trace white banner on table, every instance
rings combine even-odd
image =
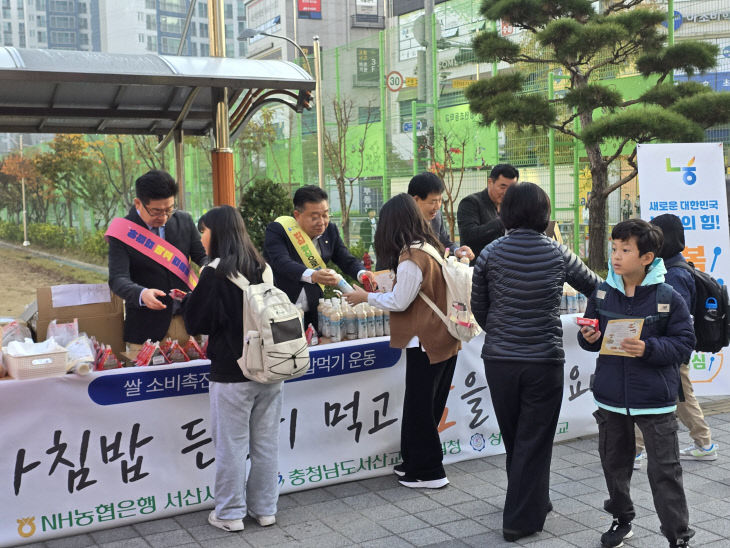
[[[12,546],[213,507],[214,449],[209,430],[208,366],[205,360],[169,366],[117,370],[80,377],[74,375],[34,380],[0,382],[0,398],[4,418],[3,449],[0,453],[0,546]],[[399,448],[405,357],[389,347],[387,337],[318,347],[312,351],[313,374],[285,385],[280,445],[280,483],[282,493],[392,473],[392,466],[400,461]],[[480,357],[482,336],[465,345],[459,357],[446,410],[440,428],[446,464],[504,452]],[[573,317],[565,317],[565,394],[556,437],[557,441],[597,432],[592,415],[594,405],[588,386],[596,357],[578,348]]]
[[[671,144],[638,144],[638,161],[642,218],[648,221],[661,214],[669,213],[680,217],[684,226],[686,247],[682,255],[699,269],[722,281],[730,282],[730,234],[728,228],[728,209],[726,197],[723,147],[721,143],[677,143]],[[726,348],[717,354],[693,353],[690,363],[690,377],[697,395],[721,395],[730,393],[730,369],[724,366],[724,356],[730,354]]]

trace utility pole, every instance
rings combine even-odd
[[[23,157],[23,136],[21,133],[19,136],[19,150],[21,161],[21,173],[22,207],[23,229],[24,236],[24,240],[22,245],[26,247],[30,245],[28,238],[27,229],[26,202],[25,182],[24,169],[22,161]]]

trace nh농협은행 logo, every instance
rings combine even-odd
[[[690,186],[694,185],[697,181],[696,166],[694,166],[695,161],[695,157],[692,157],[685,167],[672,167],[672,158],[666,158],[666,170],[668,173],[681,172],[683,181],[686,185]]]

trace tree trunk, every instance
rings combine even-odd
[[[72,200],[69,198],[66,199],[67,212],[68,214],[69,228],[73,228],[73,219],[72,204]]]
[[[606,206],[607,198],[606,189],[608,185],[608,167],[604,162],[599,147],[586,147],[589,160],[592,178],[592,192],[589,204],[589,250],[588,265],[592,270],[603,269],[607,268],[606,255],[607,229]]]
[[[345,182],[344,178],[338,176],[337,181],[338,195],[340,206],[342,219],[341,224],[342,235],[345,246],[349,248],[350,244],[349,210],[346,197]]]

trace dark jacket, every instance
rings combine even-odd
[[[124,328],[124,341],[141,345],[148,339],[158,341],[163,338],[169,327],[173,312],[172,299],[168,296],[158,299],[168,306],[164,310],[156,311],[140,305],[140,293],[147,288],[155,288],[167,293],[174,288],[189,291],[188,287],[179,277],[153,260],[114,238],[109,238],[108,266],[109,270],[109,285],[112,291],[124,299],[126,312]],[[201,242],[199,233],[189,213],[177,210],[168,220],[165,226],[165,239],[200,266],[207,264],[207,257]],[[125,218],[147,229],[147,227],[133,206]]]
[[[600,278],[585,266],[582,261],[566,247],[533,230],[516,229],[487,246],[478,257],[473,275],[471,304],[475,318],[486,333],[481,358],[489,360],[550,363],[563,365],[562,325],[559,312],[564,282],[568,283],[581,292],[589,296],[600,282]]]
[[[271,267],[274,275],[274,284],[285,292],[293,304],[296,300],[304,287],[310,313],[316,309],[319,299],[322,295],[322,291],[319,285],[302,282],[301,277],[307,267],[304,265],[281,224],[273,221],[267,227],[265,233],[265,241],[263,251],[264,257]],[[321,257],[325,263],[332,261],[351,277],[356,278],[359,271],[364,269],[362,262],[352,256],[344,244],[337,228],[333,223],[329,223],[324,233],[319,239],[319,243],[321,250]]]
[[[199,282],[194,291],[185,297],[183,304],[183,313],[186,329],[189,333],[204,334],[209,335],[207,353],[211,363],[211,371],[210,380],[218,382],[244,382],[248,380],[244,376],[237,362],[242,354],[243,345],[242,290],[228,279],[217,276],[214,268],[207,267],[202,270]]]
[[[496,206],[489,197],[487,189],[470,195],[460,201],[457,212],[457,221],[462,245],[469,246],[477,256],[485,246],[505,233],[504,225],[498,215]]]
[[[693,350],[695,342],[693,324],[684,300],[677,291],[673,290],[668,319],[662,322],[644,323],[640,338],[646,343],[644,356],[637,358],[599,354],[592,388],[596,401],[604,405],[625,409],[658,409],[675,405],[678,397],[680,382],[679,365],[688,361]],[[621,291],[613,287],[608,287],[602,309],[626,316],[645,318],[657,314],[656,284],[636,287],[634,297],[628,297]],[[599,318],[599,330],[604,333],[609,318],[599,315],[596,309],[595,292],[589,300],[585,314],[587,318]],[[577,341],[584,350],[599,352],[603,338],[590,345],[579,332]]]
[[[664,263],[667,270],[665,277],[665,282],[678,292],[684,300],[691,314],[695,310],[696,296],[696,288],[693,274],[684,267],[678,265],[687,263],[681,253],[668,259],[664,259]]]
[[[431,227],[441,243],[453,253],[459,246],[456,242],[451,241],[449,233],[446,228],[446,225],[443,219],[442,213],[440,210],[430,222]]]

